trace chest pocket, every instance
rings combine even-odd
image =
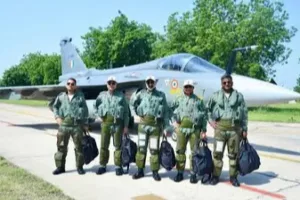
[[[163,104],[163,97],[156,97],[153,101],[153,105],[151,105],[152,109],[153,107],[155,111],[154,112],[154,116],[156,116],[158,118],[163,118],[164,109]]]
[[[101,98],[101,103],[98,107],[98,113],[99,117],[103,117],[107,114],[108,108],[108,103],[107,98]]]
[[[110,109],[113,109],[113,114],[115,118],[119,119],[123,119],[124,117],[123,118],[124,114],[124,108],[122,104],[122,98],[120,97],[117,97],[113,98],[113,103],[112,101],[113,108]]]
[[[201,125],[202,121],[203,121],[204,115],[205,114],[203,110],[200,110],[201,103],[199,101],[195,100],[194,100],[191,106],[192,109],[193,107],[193,111],[191,112],[192,114],[193,123],[197,125]]]

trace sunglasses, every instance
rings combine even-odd
[[[183,87],[185,88],[192,88],[192,86],[188,85],[186,86]]]
[[[111,85],[115,85],[117,83],[113,81],[108,81],[108,84]]]
[[[232,83],[231,81],[225,81],[221,83],[224,85],[228,84],[228,85]]]
[[[147,84],[154,84],[154,81],[147,81]]]
[[[73,83],[69,82],[66,84],[69,85],[74,86],[76,84],[72,82]]]

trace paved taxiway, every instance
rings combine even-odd
[[[0,155],[17,165],[61,188],[66,194],[79,200],[113,199],[158,200],[162,199],[173,200],[199,199],[212,200],[220,200],[281,199],[299,200],[300,191],[300,175],[299,171],[300,163],[300,124],[263,123],[259,122],[249,122],[249,140],[259,153],[262,163],[260,169],[244,177],[240,177],[241,188],[234,188],[228,182],[228,159],[225,152],[224,165],[221,181],[217,186],[201,185],[201,183],[194,185],[190,184],[187,173],[183,182],[177,184],[172,180],[177,171],[167,172],[163,169],[159,170],[163,180],[155,182],[152,177],[149,168],[149,155],[147,159],[146,177],[139,180],[132,180],[131,176],[136,170],[135,165],[131,165],[130,176],[126,174],[121,177],[115,176],[113,165],[113,146],[110,151],[109,172],[103,175],[95,175],[98,166],[99,158],[95,159],[92,163],[84,167],[87,173],[82,176],[78,175],[75,169],[75,159],[72,140],[70,141],[66,167],[67,173],[54,177],[51,172],[55,169],[54,156],[56,149],[56,134],[57,126],[54,121],[51,111],[46,108],[34,108],[23,106],[0,104]],[[98,148],[100,141],[98,124],[91,134],[97,141]],[[211,143],[213,132],[209,126],[208,136]],[[175,149],[175,143],[169,138],[171,142]],[[136,136],[131,137],[136,141]]]

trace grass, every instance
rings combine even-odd
[[[277,122],[285,122],[300,123],[300,104],[299,102],[295,104],[278,104],[263,106],[255,108],[249,108],[249,121],[256,121]],[[35,106],[47,106],[48,102],[49,101],[39,100],[6,100],[0,99],[0,103],[16,104],[20,105]]]
[[[49,101],[43,100],[28,100],[24,99],[18,100],[14,100],[0,99],[0,103],[5,103],[10,104],[32,106],[38,106],[40,107],[47,106]]]
[[[256,121],[277,122],[282,122],[299,123],[300,121],[300,103],[297,103],[293,104],[277,104],[264,106],[256,108],[249,108],[249,121]]]
[[[63,194],[61,190],[41,179],[12,164],[4,159],[3,157],[0,157],[0,200],[23,200],[27,199],[34,200],[73,200],[73,199]]]

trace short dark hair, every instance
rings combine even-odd
[[[223,81],[225,79],[230,79],[232,82],[232,76],[228,74],[226,74],[221,77],[221,81]]]
[[[71,78],[68,79],[68,81],[71,80],[76,84],[77,83],[76,79],[71,77]]]

